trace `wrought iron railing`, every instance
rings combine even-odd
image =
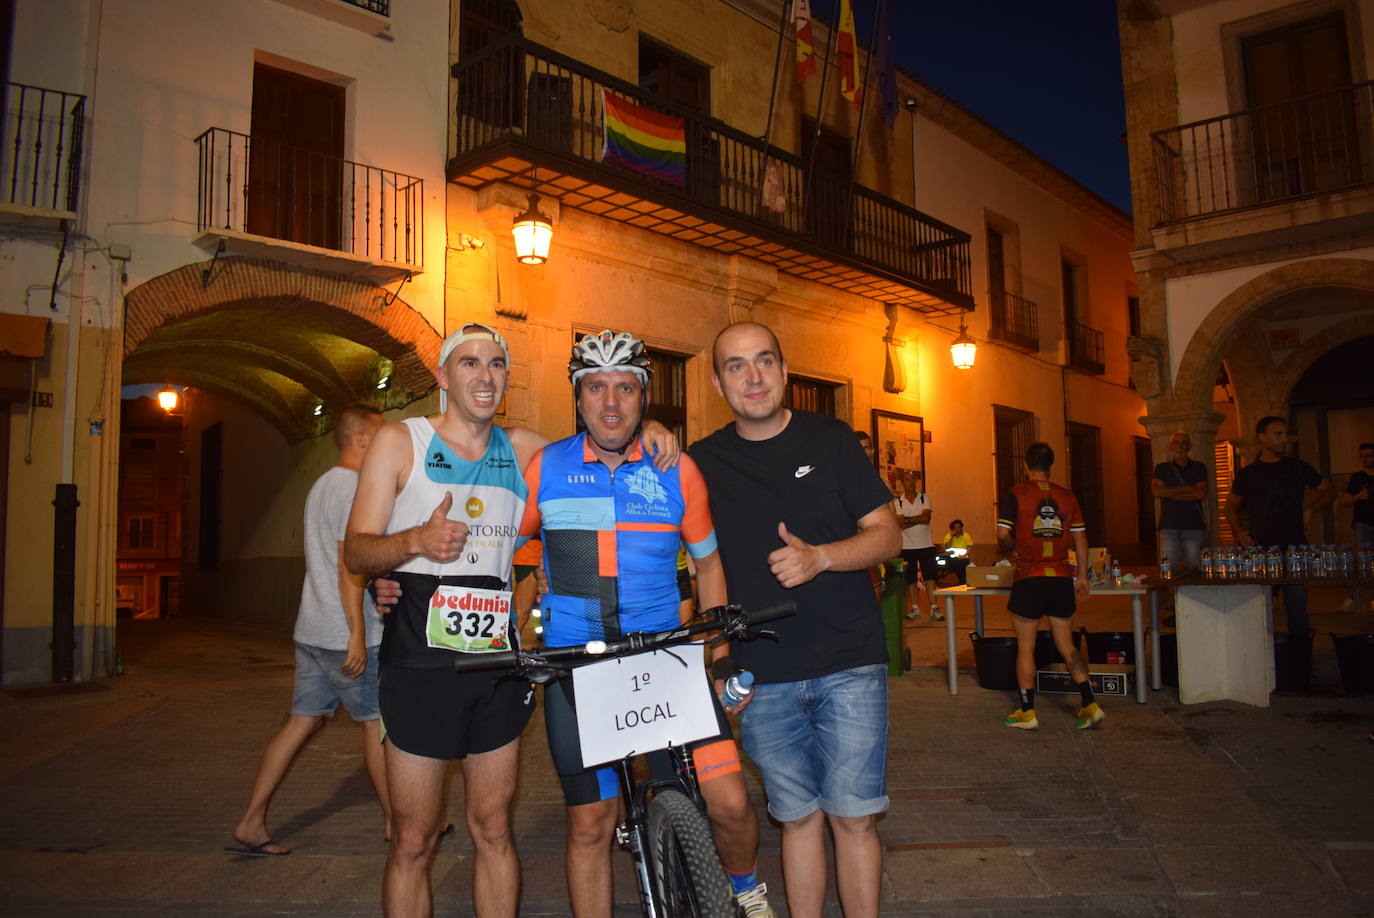
[[[197,229],[225,229],[328,249],[388,263],[423,266],[423,186],[420,178],[218,128],[209,128],[196,139],[199,156]]]
[[[1102,332],[1081,323],[1068,323],[1068,350],[1069,364],[1073,367],[1097,375],[1105,374],[1104,337]]]
[[[76,212],[78,205],[84,127],[85,96],[11,82],[5,84],[4,132],[0,144],[0,175],[4,183],[0,200],[10,204],[55,211]]]
[[[681,107],[664,104],[632,84],[533,42],[512,37],[465,56],[452,70],[458,82],[455,157],[463,157],[513,137],[541,151],[588,163],[629,180],[647,182],[666,198],[753,225],[802,243],[817,246],[915,281],[972,305],[969,234],[839,176],[812,168],[810,176],[803,160],[719,121]],[[603,90],[652,110],[684,120],[686,157],[682,185],[662,182],[601,162],[604,146]],[[764,203],[764,173],[770,159],[777,192],[770,207]]]
[[[1156,132],[1152,137],[1161,224],[1334,191],[1374,182],[1374,81],[1204,120]]]
[[[1005,291],[994,290],[990,292],[989,338],[1038,352],[1040,346],[1038,326],[1038,305],[1033,302]]]
[[[342,0],[342,2],[385,16],[390,16],[390,0]]]

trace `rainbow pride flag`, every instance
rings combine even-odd
[[[653,111],[616,96],[603,87],[602,94],[604,117],[602,162],[611,163],[683,187],[686,155],[685,124],[683,119]]]

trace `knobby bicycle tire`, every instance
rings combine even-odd
[[[679,791],[665,790],[655,795],[648,808],[647,824],[651,861],[651,878],[666,918],[736,918],[736,905],[728,880],[720,863],[706,818],[688,798]]]

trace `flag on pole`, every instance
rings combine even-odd
[[[862,105],[862,90],[860,83],[858,46],[852,4],[852,0],[841,0],[838,45],[838,65],[841,93],[844,98],[852,103],[857,110]]]
[[[895,74],[892,36],[887,17],[887,1],[878,0],[878,19],[876,59],[876,69],[881,93],[882,111],[886,125],[890,130],[895,123],[899,108],[899,104]]]
[[[795,28],[795,52],[796,58],[795,79],[798,84],[815,72],[813,29],[810,4],[809,0],[793,0],[792,9],[792,18]]]
[[[679,186],[685,184],[685,124],[684,119],[653,111],[616,96],[602,88],[604,119],[602,160]]]

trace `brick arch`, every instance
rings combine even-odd
[[[1350,258],[1310,259],[1281,266],[1252,279],[1239,287],[1213,307],[1188,344],[1174,382],[1172,403],[1176,410],[1210,409],[1212,390],[1218,369],[1238,328],[1268,303],[1291,292],[1314,287],[1340,287],[1374,295],[1374,261]]]
[[[124,354],[126,358],[164,324],[211,310],[240,304],[270,302],[283,318],[327,322],[330,331],[366,346],[393,361],[397,377],[415,395],[429,391],[435,384],[430,368],[435,364],[442,338],[416,310],[399,298],[383,307],[388,292],[372,284],[341,275],[316,273],[271,261],[247,258],[228,258],[214,263],[210,284],[202,285],[202,274],[212,263],[189,264],[143,283],[126,295]]]

